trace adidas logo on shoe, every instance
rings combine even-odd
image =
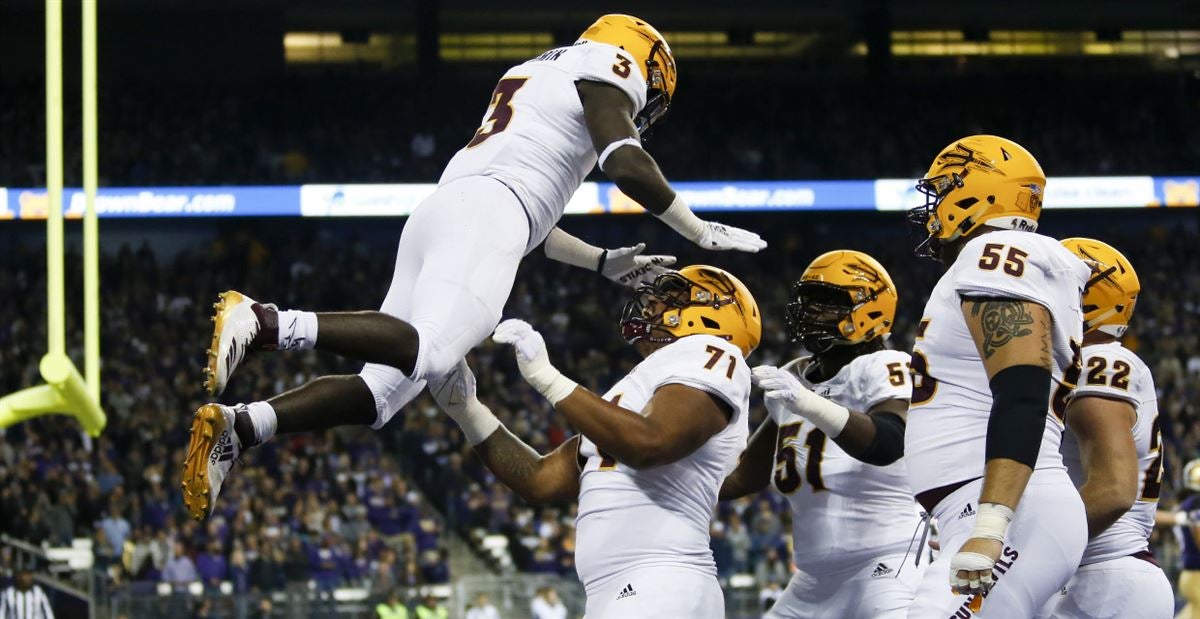
[[[883,563],[878,563],[873,571],[871,578],[881,578],[892,574],[894,570]]]
[[[968,503],[958,516],[958,520],[972,516],[976,516],[976,513],[972,506]]]
[[[636,595],[636,593],[633,589],[631,584],[627,584],[617,597],[617,600],[623,599],[629,597]]]
[[[215,447],[210,454],[210,466],[214,466],[219,462],[226,462],[233,459],[233,452],[234,450],[229,432],[227,429],[221,435]]]

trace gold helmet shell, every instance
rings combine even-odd
[[[1182,482],[1185,487],[1190,490],[1200,492],[1200,459],[1194,459],[1185,464],[1183,469]]]
[[[677,82],[677,69],[673,54],[665,39],[654,27],[644,20],[626,14],[608,14],[602,16],[581,34],[580,39],[612,45],[621,48],[633,56],[646,80],[647,88],[647,102],[645,108],[639,111],[637,122],[639,131],[643,131],[666,113],[673,99]]]
[[[839,345],[854,345],[874,340],[889,333],[894,323],[898,300],[896,288],[888,272],[876,259],[862,252],[851,250],[834,250],[814,259],[793,286],[794,299],[787,307],[788,332],[793,341],[803,344],[810,352],[820,353]]]
[[[1136,272],[1124,255],[1112,246],[1097,240],[1085,238],[1069,238],[1061,241],[1062,245],[1089,265],[1092,269],[1092,276],[1085,287],[1082,300],[1085,324],[1085,332],[1098,331],[1117,337],[1123,336],[1130,322],[1140,289],[1140,282]]]
[[[925,176],[916,185],[917,190],[926,196],[926,203],[909,211],[909,221],[927,236],[917,248],[918,256],[938,258],[941,246],[967,236],[983,225],[1009,229],[1036,231],[1046,182],[1041,166],[1025,148],[1008,139],[990,135],[975,135],[958,140],[943,149],[936,157]]]
[[[689,335],[708,334],[727,340],[740,348],[744,356],[749,356],[761,341],[762,330],[761,315],[754,297],[740,280],[727,271],[707,265],[694,265],[659,275],[652,284],[640,286],[625,307],[621,319],[622,336],[631,343],[642,339],[659,343],[670,342]]]

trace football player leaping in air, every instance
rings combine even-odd
[[[514,345],[520,373],[580,432],[548,455],[538,454],[510,433],[475,396],[473,378],[463,362],[461,372],[441,389],[431,388],[443,409],[459,423],[476,452],[495,475],[530,503],[578,500],[576,567],[587,594],[586,616],[593,619],[724,618],[724,601],[710,547],[709,524],[722,480],[732,471],[748,437],[747,412],[751,378],[745,358],[759,343],[762,328],[757,306],[749,291],[734,276],[713,267],[693,266],[659,276],[652,285],[641,286],[623,311],[621,330],[644,360],[602,397],[566,378],[550,364],[542,337],[526,323],[512,319],[499,325],[493,339]]]
[[[898,295],[889,274],[874,258],[857,251],[839,250],[817,257],[794,286],[795,300],[788,305],[787,324],[792,341],[803,345],[813,355],[793,360],[781,368],[760,365],[753,370],[754,383],[766,390],[765,400],[770,415],[754,434],[736,470],[726,479],[719,495],[723,501],[759,491],[769,483],[789,498],[793,512],[793,562],[798,569],[767,617],[796,619],[828,616],[846,619],[885,619],[905,616],[920,578],[920,569],[904,559],[914,548],[914,534],[920,523],[902,460],[904,425],[911,391],[908,375],[909,354],[885,348],[885,336],[892,330]]]
[[[1120,617],[1124,619],[1170,619],[1174,614],[1173,593],[1170,583],[1150,552],[1148,541],[1154,525],[1163,472],[1156,390],[1151,372],[1142,360],[1118,341],[1130,323],[1140,286],[1137,274],[1126,258],[1115,248],[1093,239],[1071,238],[1061,243],[1094,268],[1082,299],[1084,315],[1083,371],[1066,412],[1062,452],[1068,471],[1080,491],[1087,513],[1090,539],[1079,567],[1061,595],[1054,596],[1044,609],[1041,617],[1070,618]]]
[[[218,304],[205,384],[214,397],[221,394],[233,372],[249,351],[315,347],[368,363],[359,375],[323,377],[267,401],[235,406],[205,404],[195,414],[183,475],[183,498],[192,516],[200,520],[210,514],[222,484],[239,452],[281,433],[312,431],[343,425],[382,426],[432,380],[440,379],[496,327],[522,257],[543,242],[549,258],[593,270],[629,286],[652,278],[674,259],[640,255],[643,246],[606,251],[589,245],[555,227],[568,201],[596,163],[627,194],[685,237],[710,250],[760,251],[766,244],[754,233],[698,219],[667,183],[653,159],[642,149],[638,135],[666,112],[676,88],[676,64],[663,37],[647,22],[625,15],[605,15],[584,32],[574,45],[550,50],[509,70],[495,87],[486,116],[470,142],[451,159],[435,192],[416,208],[401,234],[392,283],[379,311],[323,313],[282,311],[230,290]]]
[[[918,255],[932,257],[946,268],[925,306],[912,353],[913,389],[905,436],[905,460],[912,489],[920,503],[937,519],[942,552],[926,571],[908,616],[914,618],[977,617],[999,618],[1032,617],[1071,578],[1087,544],[1087,524],[1083,504],[1064,467],[1059,449],[1063,428],[1061,418],[1079,373],[1083,318],[1080,297],[1090,276],[1090,268],[1055,240],[1035,233],[1046,179],[1038,163],[1021,145],[995,136],[973,136],[956,141],[939,153],[918,187],[927,202],[909,213],[928,237],[918,247]]]

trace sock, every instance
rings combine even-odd
[[[318,322],[316,314],[312,312],[289,310],[278,312],[278,350],[299,349],[314,349],[317,340]]]
[[[276,412],[268,402],[253,402],[246,407],[247,415],[252,425],[255,445],[268,441],[275,435],[278,423]]]

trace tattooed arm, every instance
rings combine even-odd
[[[578,498],[580,469],[578,460],[579,436],[573,436],[548,455],[542,456],[501,425],[497,430],[481,443],[475,446],[475,451],[496,477],[526,501],[533,504],[570,501]]]
[[[975,530],[952,561],[952,583],[956,574],[963,582],[985,580],[990,584],[991,564],[977,563],[982,556],[994,563],[1003,548],[1003,538],[1033,471],[1039,451],[1049,403],[1051,376],[1051,318],[1047,309],[1038,304],[1011,299],[967,297],[962,301],[962,310],[990,382],[993,402],[987,432],[984,475]]]

